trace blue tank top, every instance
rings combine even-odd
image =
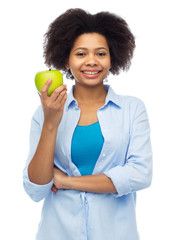
[[[71,150],[71,155],[72,161],[77,167],[82,175],[91,175],[95,166],[97,160],[100,154],[104,141],[104,140],[99,123],[100,122],[97,122],[90,125],[84,126],[77,125],[74,132],[72,139]]]

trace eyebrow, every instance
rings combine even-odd
[[[82,47],[78,47],[80,48],[76,48],[73,52],[77,51],[78,50],[87,50],[89,49]],[[99,50],[103,49],[107,51],[108,51],[108,49],[104,47],[98,47],[100,48],[96,48],[95,50]]]

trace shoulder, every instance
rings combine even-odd
[[[114,103],[119,105],[122,109],[127,109],[128,107],[132,109],[137,108],[139,106],[144,106],[144,104],[143,100],[135,96],[128,95],[124,95],[118,94],[110,87],[109,88],[109,96],[110,100],[114,102]]]
[[[129,112],[130,117],[134,119],[137,116],[141,115],[145,113],[146,115],[146,108],[143,100],[135,96],[123,95],[120,96],[120,97],[122,100],[122,106],[123,110],[127,112],[128,114]]]
[[[126,117],[128,119],[135,119],[140,116],[147,116],[147,113],[145,105],[143,100],[138,97],[129,95],[123,95],[115,93],[115,92],[110,86],[109,91],[109,98],[112,103],[115,103],[111,105],[113,106],[117,106],[117,107],[112,108],[113,110],[118,108],[119,105],[120,114],[121,112],[125,118]]]
[[[146,120],[147,123],[148,121],[148,115],[146,107],[143,100],[137,97],[133,96],[124,95],[120,95],[120,97],[122,100],[122,108],[125,115],[129,118],[130,122],[139,121],[137,122],[142,122]]]
[[[144,104],[143,100],[135,96],[125,95],[119,95],[119,96],[122,101],[123,107],[124,105],[135,106],[140,105],[144,105]]]

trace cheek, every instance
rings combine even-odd
[[[73,60],[73,59],[69,62],[69,66],[72,71],[76,71],[79,70],[79,69],[81,65],[81,63],[77,60]]]
[[[74,76],[74,74],[78,74],[79,70],[78,66],[74,65],[69,67],[71,68],[70,69],[73,74]]]
[[[103,62],[102,64],[104,68],[105,69],[109,71],[111,67],[111,62],[109,58],[108,60]]]
[[[71,64],[73,65],[69,65],[70,69],[70,70],[72,74],[76,80],[78,79],[80,75],[79,66],[76,64]]]

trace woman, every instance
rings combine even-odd
[[[80,9],[70,9],[56,19],[50,26],[45,36],[44,51],[45,63],[65,72],[67,77],[75,80],[75,84],[67,96],[66,84],[56,89],[50,97],[47,96],[47,90],[51,82],[50,78],[41,90],[41,104],[34,114],[31,122],[30,149],[24,173],[24,189],[35,202],[44,199],[43,212],[36,239],[41,240],[53,240],[57,239],[64,240],[75,240],[80,239],[99,240],[139,240],[139,235],[137,230],[135,209],[136,191],[146,188],[151,184],[152,172],[152,153],[150,139],[150,131],[147,113],[143,102],[135,97],[117,95],[110,86],[103,83],[109,73],[118,74],[122,70],[127,70],[130,66],[135,46],[134,37],[125,21],[116,15],[107,12],[103,12],[93,15]]]

